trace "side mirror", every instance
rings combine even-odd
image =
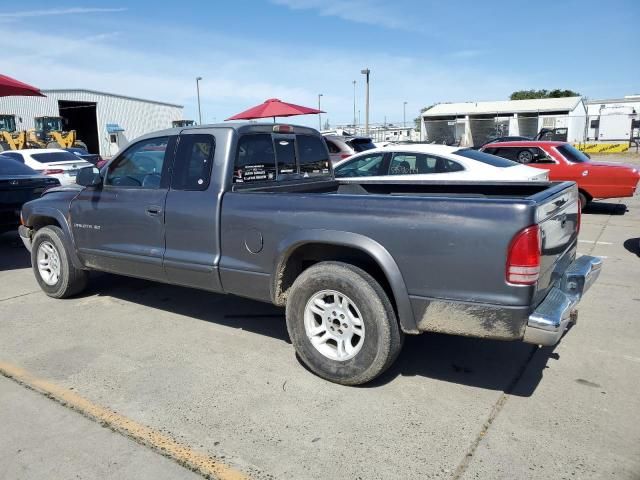
[[[102,178],[100,174],[100,170],[93,166],[85,167],[79,170],[76,179],[76,184],[86,187],[94,187],[102,185]]]

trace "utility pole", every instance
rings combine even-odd
[[[408,102],[406,101],[404,101],[403,106],[403,128],[406,128],[406,106]]]
[[[353,94],[354,92],[353,99],[353,123],[354,135],[357,135],[357,131],[356,112],[356,80],[353,80]]]
[[[365,134],[368,135],[369,133],[369,120],[370,104],[370,100],[369,96],[370,94],[370,69],[361,69],[361,74],[366,75],[366,98],[365,103],[366,101],[365,112]]]
[[[196,77],[197,97],[198,107],[199,125],[202,125],[201,105],[200,98],[199,85],[199,81],[202,80],[202,77]]]
[[[318,110],[321,110],[321,97],[324,95],[321,93],[319,94],[318,95]],[[319,131],[323,130],[322,129],[321,117],[321,113],[318,113],[319,125]]]

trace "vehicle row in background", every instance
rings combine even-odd
[[[635,194],[640,178],[640,172],[638,168],[631,165],[616,163],[592,161],[589,156],[566,142],[540,141],[512,141],[489,144],[482,147],[480,151],[534,167],[548,170],[550,181],[573,181],[578,184],[582,209],[594,199],[630,197]]]
[[[91,165],[91,163],[70,152],[60,149],[28,149],[24,150],[9,151],[0,153],[0,160],[10,159],[23,164],[43,175],[55,178],[63,185],[75,184],[76,175],[80,169]]]
[[[20,213],[23,204],[39,197],[45,190],[60,185],[59,180],[49,176],[45,176],[35,171],[24,164],[6,157],[0,159],[0,234],[17,229],[19,225]]]
[[[480,181],[511,182],[536,181],[548,181],[548,173],[509,160],[468,148],[462,148],[431,144],[392,144],[385,147],[365,151],[334,164],[335,177],[343,181],[356,181],[365,177],[369,180],[387,180],[393,175],[393,181],[407,181],[426,180],[475,182]]]
[[[373,143],[371,138],[359,136],[335,135],[324,135],[324,139],[329,151],[331,163],[334,165],[341,160],[345,159],[357,153],[372,149],[376,147]]]

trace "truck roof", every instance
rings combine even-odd
[[[281,122],[227,122],[223,123],[209,124],[195,126],[177,127],[151,132],[136,138],[136,141],[140,139],[162,136],[179,135],[182,131],[205,130],[214,128],[225,129],[231,129],[236,131],[240,134],[253,133],[274,133],[274,126],[288,126],[293,128],[293,134],[311,134],[321,136],[319,132],[313,128]]]

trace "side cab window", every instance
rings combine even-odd
[[[207,189],[210,183],[212,167],[215,151],[215,139],[212,135],[206,134],[188,134],[179,136],[171,181],[171,189],[176,190],[202,191]]]
[[[169,151],[170,137],[159,137],[155,138],[142,140],[131,146],[109,165],[105,181],[105,186],[145,189],[159,189],[168,164],[165,160]]]

